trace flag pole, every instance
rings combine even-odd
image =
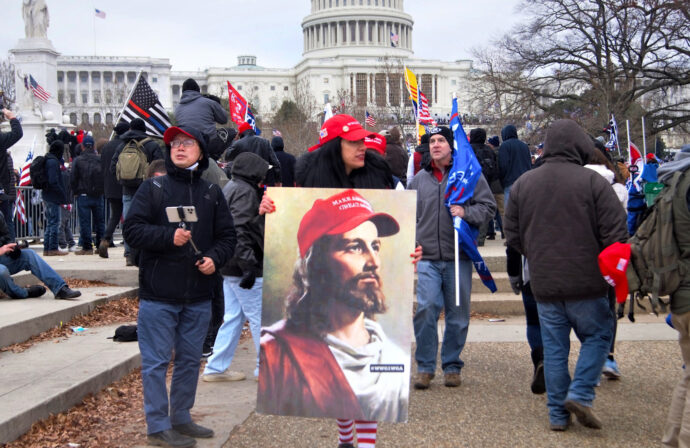
[[[626,119],[627,140],[628,148],[628,166],[630,167],[632,164],[632,160],[630,148],[631,148],[630,141],[630,137],[629,120]],[[633,180],[634,176],[632,172],[630,175],[631,180]]]
[[[641,117],[642,125],[642,129],[643,147],[643,151],[644,153],[643,156],[646,163],[646,156],[647,154],[646,149],[646,145],[645,126],[645,121],[644,116]]]
[[[112,122],[116,125],[119,122],[122,115],[133,95],[133,93],[137,86],[142,73],[142,72],[141,68],[138,73],[133,86],[121,110],[117,115],[115,120]],[[114,128],[110,136],[109,140],[113,140],[112,139],[114,135]]]
[[[454,238],[454,264],[455,286],[455,302],[457,307],[461,306],[460,305],[459,290],[460,285],[459,266],[459,243],[458,230],[459,226],[454,226],[453,230]],[[457,155],[457,142],[454,141],[454,145],[453,152],[454,156]],[[457,97],[454,91],[452,97],[454,101]],[[457,217],[453,217],[453,219],[462,219]],[[417,131],[419,128],[417,123],[417,125]]]

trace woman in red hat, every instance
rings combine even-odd
[[[365,138],[380,136],[364,129],[356,119],[349,115],[339,114],[324,122],[319,133],[319,142],[297,160],[295,171],[295,179],[297,186],[315,188],[353,188],[394,189],[395,183],[390,167],[383,157],[378,152],[366,150]],[[377,422],[347,419],[338,419],[339,448],[352,448],[354,440],[353,431],[357,430],[357,446],[361,448],[374,448],[376,442]],[[275,203],[265,194],[259,209],[260,214],[275,212]],[[421,258],[422,248],[418,247],[412,255],[413,263]]]

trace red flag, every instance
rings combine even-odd
[[[245,122],[245,116],[247,109],[247,102],[232,85],[228,80],[229,108],[231,116],[231,120],[238,125]]]

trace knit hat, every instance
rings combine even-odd
[[[428,133],[430,139],[435,135],[442,135],[447,141],[451,148],[453,147],[454,140],[452,131],[448,127],[444,126],[439,126],[437,127],[430,128]]]
[[[56,140],[51,143],[49,148],[49,152],[53,154],[57,157],[59,158],[63,156],[64,150],[64,145],[62,141],[60,140]]]
[[[197,82],[193,79],[192,78],[188,78],[188,79],[184,81],[182,87],[182,91],[190,91],[188,90],[200,92],[200,88]]]
[[[271,146],[274,151],[283,151],[284,149],[284,143],[283,138],[279,136],[276,136],[272,138],[271,142]]]
[[[374,213],[372,206],[368,201],[354,190],[350,189],[336,194],[326,199],[317,199],[310,210],[305,214],[300,223],[297,235],[300,256],[304,257],[311,246],[320,238],[325,235],[336,235],[350,231],[366,221],[371,221],[376,225],[379,237],[394,235],[399,231],[399,224],[391,215],[384,213]]]
[[[145,122],[141,119],[140,118],[136,118],[130,121],[130,128],[131,130],[135,130],[143,132],[146,132],[146,126]]]
[[[114,127],[114,131],[118,136],[123,134],[129,130],[130,128],[130,124],[125,121],[121,121]]]
[[[630,261],[631,253],[631,245],[617,242],[604,249],[598,256],[598,261],[600,270],[604,278],[609,284],[615,288],[617,303],[624,303],[628,295],[628,282],[626,274],[626,270]]]
[[[339,137],[349,141],[359,141],[375,133],[363,129],[360,123],[352,116],[344,114],[338,114],[325,121],[320,130],[319,135],[319,142],[315,145],[309,148],[308,151],[313,151],[319,148],[325,143]]]
[[[374,135],[369,136],[364,139],[365,146],[369,149],[372,149],[385,156],[385,152],[387,143],[387,139],[382,135],[376,134],[372,134]]]
[[[488,143],[495,147],[501,146],[500,145],[500,141],[498,136],[493,136],[487,140]]]
[[[88,135],[87,135],[83,138],[82,142],[82,146],[86,148],[93,148],[95,143],[95,142],[92,136]]]

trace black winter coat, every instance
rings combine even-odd
[[[125,143],[125,144],[118,148],[113,155],[110,165],[110,172],[114,177],[116,174],[116,167],[119,156],[128,141],[132,139],[139,141],[149,137],[144,132],[130,129],[120,137]],[[149,140],[143,145],[144,151],[146,154],[148,163],[150,163],[154,160],[164,158],[161,148],[155,140]],[[134,195],[139,187],[130,187],[122,186],[122,193],[128,195]]]
[[[275,151],[276,156],[278,159],[280,164],[281,180],[283,187],[293,187],[295,182],[294,175],[296,159],[293,155],[288,153],[281,149]]]
[[[4,132],[0,133],[0,188],[2,188],[2,192],[0,195],[0,200],[12,200],[16,199],[11,195],[10,190],[13,187],[12,182],[12,177],[7,162],[7,150],[23,137],[23,131],[20,123],[16,118],[10,119],[10,132]]]
[[[67,204],[72,202],[68,198],[61,168],[64,163],[62,159],[58,159],[53,153],[47,153],[45,157],[46,158],[45,165],[48,180],[48,184],[46,188],[42,190],[42,198],[46,201],[59,204]]]
[[[236,141],[229,149],[226,155],[226,160],[232,161],[240,154],[244,152],[251,152],[258,155],[268,162],[271,166],[265,180],[265,184],[272,187],[276,182],[280,182],[281,178],[281,165],[269,141],[263,138],[256,136],[251,130],[241,134],[245,136]],[[249,136],[244,134],[249,132]]]
[[[73,162],[71,168],[70,183],[74,197],[75,196],[86,194],[91,197],[97,198],[103,195],[103,180],[101,156],[97,154],[92,150],[82,152]]]
[[[194,303],[212,299],[217,282],[218,271],[233,255],[236,242],[232,218],[221,190],[218,186],[201,179],[201,171],[208,167],[207,155],[199,163],[199,168],[193,171],[177,168],[170,159],[166,157],[167,176],[145,180],[135,194],[124,225],[124,236],[129,245],[141,251],[139,262],[139,299],[178,303]],[[173,242],[178,223],[168,223],[165,207],[180,206],[195,206],[198,222],[187,224],[192,233],[192,239],[204,256],[211,258],[216,266],[216,273],[209,275],[202,274],[195,265],[196,257],[190,242],[178,248]]]
[[[265,216],[258,213],[259,205],[264,191],[258,186],[265,176],[268,169],[268,163],[258,157],[238,158],[233,165],[232,179],[223,189],[223,193],[227,201],[233,220],[237,237],[237,246],[233,257],[221,270],[222,274],[228,276],[241,277],[245,271],[253,271],[256,277],[263,277],[263,265]]]
[[[125,143],[119,136],[116,136],[101,148],[101,155],[102,171],[104,179],[104,195],[106,199],[121,199],[122,195],[122,187],[116,179],[115,173],[111,172],[110,167],[113,157],[116,152],[121,153]]]
[[[501,133],[503,142],[499,148],[498,155],[498,160],[501,184],[504,188],[510,186],[524,173],[531,169],[531,156],[528,146],[517,138],[517,128],[513,125],[508,125],[503,128]]]

